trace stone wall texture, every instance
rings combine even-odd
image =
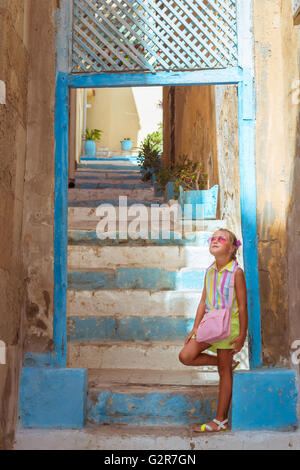
[[[55,34],[53,10],[57,2],[42,0],[0,0],[0,79],[6,84],[6,103],[0,105],[0,242],[1,249],[0,266],[0,340],[6,344],[6,365],[0,365],[0,450],[12,447],[18,414],[18,389],[23,350],[43,350],[51,347],[53,280],[53,218],[54,196],[54,139],[53,135],[55,79]]]
[[[298,301],[298,320],[295,310],[299,288],[295,284],[299,278],[299,264],[295,248],[299,237],[299,208],[296,203],[299,199],[299,192],[295,178],[299,177],[298,169],[299,155],[299,104],[295,103],[294,81],[299,79],[299,27],[293,25],[291,2],[283,0],[254,0],[254,11],[255,65],[257,105],[256,138],[256,159],[258,236],[260,293],[262,316],[262,347],[264,364],[282,366],[290,364],[290,335],[297,334],[300,340],[299,313]],[[289,319],[289,305],[292,309]]]

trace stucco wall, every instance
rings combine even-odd
[[[299,330],[299,319],[293,318],[290,325],[288,319],[289,301],[294,303],[299,289],[294,283],[298,277],[295,250],[295,244],[288,244],[287,220],[289,212],[292,219],[289,236],[296,242],[297,236],[295,232],[296,228],[297,209],[295,203],[298,197],[294,178],[299,152],[296,160],[296,149],[297,125],[299,133],[298,106],[292,103],[292,82],[299,77],[298,46],[298,27],[293,26],[291,2],[284,0],[254,0],[254,11],[255,63],[257,104],[256,144],[257,207],[260,292],[262,316],[262,339],[263,363],[269,365],[289,365],[290,331]],[[293,287],[289,289],[288,280],[292,281]],[[290,248],[290,260],[288,264],[288,248]]]
[[[125,87],[127,88],[114,88],[94,89],[94,94],[88,93],[88,103],[92,107],[87,109],[87,128],[100,128],[103,132],[101,140],[96,147],[106,147],[112,152],[117,153],[121,151],[121,146],[120,141],[129,136],[133,141],[133,147],[139,146],[143,138],[149,133],[156,131],[158,127],[158,123],[162,121],[162,113],[158,106],[158,102],[162,99],[161,87],[135,88]]]
[[[214,87],[210,86],[199,86],[181,87],[175,87],[173,111],[174,113],[175,127],[173,137],[171,129],[172,121],[172,106],[170,93],[171,87],[166,87],[164,91],[164,152],[163,159],[166,164],[171,163],[172,143],[172,138],[174,138],[175,152],[175,159],[184,154],[188,155],[190,159],[196,162],[202,162],[204,170],[208,173],[209,187],[219,183],[218,172],[217,151],[216,128],[215,105]]]
[[[30,64],[27,95],[28,107],[27,157],[25,171],[24,194],[23,256],[26,273],[27,287],[25,352],[41,352],[51,349],[52,345],[53,315],[53,236],[54,214],[54,152],[55,148],[54,133],[55,77],[56,70],[55,53],[55,29],[54,10],[57,2],[53,0],[46,1],[32,0],[27,0],[28,6],[29,27],[28,32],[28,47]]]
[[[218,176],[220,188],[220,219],[226,220],[228,229],[233,231],[240,240],[242,240],[241,227],[240,188],[239,163],[238,117],[238,107],[237,86],[218,85],[214,87],[216,114],[217,155],[218,161]],[[242,250],[239,250],[239,263],[243,266],[242,254]]]
[[[24,24],[24,2],[19,0],[0,0],[0,79],[6,83],[6,104],[0,104],[0,245],[1,249],[0,264],[0,339],[6,343],[6,365],[0,365],[0,449],[9,448],[12,443],[17,415],[18,389],[21,358],[21,329],[22,315],[24,310],[25,276],[22,261],[22,247],[21,243],[22,221],[22,214],[24,198],[24,174],[26,151],[27,107],[26,103],[29,57],[26,47]]]
[[[217,85],[219,86],[205,86],[175,87],[173,110],[174,118],[172,118],[172,104],[171,87],[166,87],[164,91],[164,151],[163,160],[165,165],[169,166],[171,162],[172,142],[175,147],[175,159],[181,154],[186,154],[194,161],[202,161],[205,169],[208,173],[209,187],[218,184],[220,188],[218,217],[227,221],[228,228],[234,231],[240,239],[241,235],[240,193],[239,184],[238,114],[237,91],[236,86]],[[172,120],[175,124],[172,134]]]

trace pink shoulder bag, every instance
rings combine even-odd
[[[227,308],[223,309],[215,309],[210,311],[206,313],[201,321],[197,330],[196,337],[196,342],[204,342],[209,344],[220,341],[226,339],[230,336],[231,324],[231,311],[233,299],[234,285],[235,272],[239,266],[236,261],[235,267],[231,275],[229,287],[229,293],[228,304]]]

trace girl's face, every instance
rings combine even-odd
[[[226,256],[230,257],[232,253],[232,247],[227,235],[227,233],[222,231],[216,231],[213,235],[210,240],[210,244],[209,249],[210,253],[214,256]]]

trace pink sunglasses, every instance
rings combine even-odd
[[[224,243],[227,241],[226,237],[222,236],[218,236],[218,237],[213,236],[208,239],[208,242],[209,244],[215,241],[219,241],[218,242],[223,244]]]
[[[210,244],[215,241],[217,241],[222,244],[226,242],[227,241],[226,237],[222,236],[218,236],[218,237],[213,236],[208,239],[208,243]],[[239,248],[242,244],[238,239],[235,245]]]

